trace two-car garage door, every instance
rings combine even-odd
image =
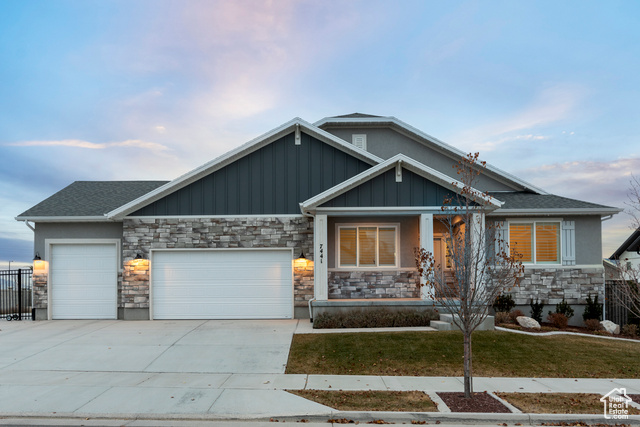
[[[292,259],[291,250],[245,250],[241,249],[219,250],[204,250],[179,250],[153,251],[151,263],[151,296],[152,318],[157,319],[246,319],[293,318]]]

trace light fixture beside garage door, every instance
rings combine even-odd
[[[294,267],[297,268],[305,268],[307,265],[309,261],[305,256],[303,251],[301,251],[300,256],[294,260]]]

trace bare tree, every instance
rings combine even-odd
[[[459,193],[445,200],[442,209],[442,214],[436,217],[443,224],[447,259],[444,263],[424,248],[417,248],[415,252],[418,271],[424,279],[425,293],[447,312],[452,315],[454,324],[462,331],[464,339],[464,393],[466,398],[473,398],[472,341],[472,334],[487,317],[491,306],[498,295],[516,285],[524,269],[517,256],[509,256],[507,243],[503,238],[501,230],[485,220],[486,202],[492,198],[487,194],[474,189],[474,184],[487,163],[478,161],[478,153],[467,155],[455,166],[462,185]]]
[[[613,278],[614,288],[611,294],[615,302],[623,307],[636,318],[640,318],[640,247],[634,254],[631,250],[631,259],[627,256],[621,257],[615,260],[617,266],[613,274]],[[636,176],[632,175],[630,182],[630,187],[628,191],[627,212],[633,219],[630,228],[636,230],[640,230],[640,179]]]
[[[631,228],[636,229],[640,228],[640,179],[636,176],[632,174],[630,181],[630,187],[628,193],[628,200],[625,204],[628,206],[627,213],[631,215],[633,219],[633,224],[632,222]]]

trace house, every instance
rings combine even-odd
[[[35,230],[34,251],[43,260],[34,266],[34,293],[37,319],[94,318],[147,319],[276,318],[309,317],[311,311],[382,305],[427,307],[432,304],[421,291],[412,249],[421,246],[433,252],[445,265],[446,250],[440,218],[444,198],[461,191],[453,167],[465,153],[393,117],[358,114],[329,117],[312,124],[296,118],[170,182],[146,181],[122,182],[75,182],[17,217]],[[619,209],[553,195],[489,164],[480,175],[475,189],[491,194],[482,200],[487,212],[485,221],[499,223],[512,245],[522,248],[526,269],[519,288],[513,292],[517,303],[524,308],[533,297],[552,304],[565,298],[572,304],[584,304],[587,294],[602,294],[604,284],[601,248],[601,219],[619,213]]]
[[[640,227],[633,232],[609,258],[609,260],[623,268],[628,269],[640,269]]]

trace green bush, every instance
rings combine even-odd
[[[532,299],[530,303],[531,311],[531,317],[539,323],[541,323],[543,314],[544,304],[543,302],[539,302],[537,298],[534,303]]]
[[[589,294],[586,300],[586,305],[583,314],[583,319],[585,322],[590,319],[595,319],[599,321],[602,320],[603,308],[603,304],[598,303],[598,296],[597,293],[594,300],[592,300]]]
[[[406,309],[394,311],[384,308],[372,310],[353,310],[345,312],[330,313],[326,312],[321,313],[314,317],[312,326],[316,329],[357,328],[396,327],[406,327],[429,326],[431,320],[437,320],[439,316],[436,310],[429,309],[422,311]]]
[[[510,312],[515,306],[515,302],[510,294],[502,294],[497,297],[493,305],[494,312]]]
[[[563,299],[560,303],[556,304],[555,314],[560,314],[564,315],[567,319],[567,320],[574,316],[574,311],[564,298]],[[552,313],[550,310],[548,313],[550,316]]]

